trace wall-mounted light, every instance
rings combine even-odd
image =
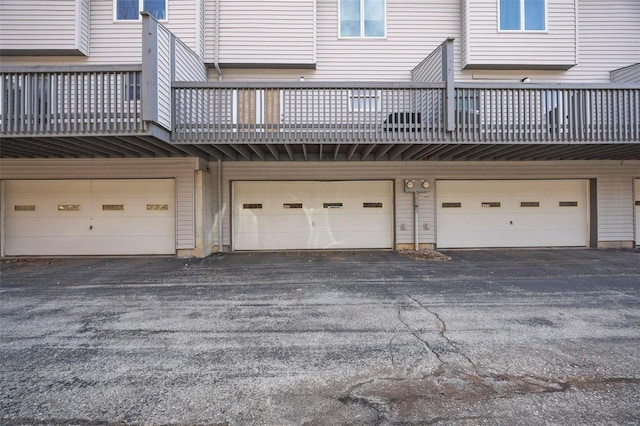
[[[430,188],[430,184],[428,180],[422,179],[404,179],[404,192],[426,192]]]
[[[531,81],[529,77],[525,77],[520,80],[523,83],[530,83]]]

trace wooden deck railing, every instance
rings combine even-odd
[[[454,131],[447,132],[444,123],[446,100],[445,83],[330,84],[324,83],[267,84],[199,83],[174,83],[174,131],[171,140],[178,143],[252,143],[267,142],[298,143],[349,142],[353,143],[483,142],[509,143],[598,142],[640,142],[640,89],[637,85],[495,84],[455,83],[454,102],[450,103],[455,121]]]
[[[578,85],[558,84],[497,84],[455,83],[453,92],[447,90],[447,83],[319,83],[315,82],[268,83],[174,82],[170,93],[171,141],[175,143],[385,143],[477,142],[498,143],[623,143],[640,141],[640,87],[636,84]],[[57,135],[83,136],[90,135],[141,134],[146,130],[143,108],[141,67],[118,68],[77,67],[61,69],[14,69],[0,71],[0,135],[9,137]],[[446,118],[454,116],[454,129],[446,125]]]
[[[53,135],[70,135],[135,134],[143,131],[141,88],[141,67],[133,67],[125,70],[106,67],[65,68],[28,70],[15,69],[0,72],[0,133],[4,136]]]

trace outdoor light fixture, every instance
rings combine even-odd
[[[427,180],[423,179],[404,179],[404,192],[426,192],[430,188],[430,184]]]

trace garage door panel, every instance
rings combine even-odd
[[[311,182],[294,181],[290,182],[234,182],[234,249],[239,250],[272,249],[316,249],[339,248],[391,248],[393,244],[393,186],[391,181],[343,182]],[[363,208],[363,202],[382,203],[382,208]],[[300,204],[302,208],[286,208],[285,204]],[[326,208],[326,203],[335,204],[334,208]],[[244,204],[250,204],[254,208],[244,208]]]
[[[176,231],[174,181],[170,179],[145,179],[141,180],[11,181],[6,182],[7,207],[5,217],[5,254],[10,255],[66,255],[167,254],[175,253],[175,235]],[[35,211],[16,211],[15,205],[30,204],[34,206]]]
[[[6,226],[5,237],[35,237],[39,236],[48,237],[61,237],[71,235],[81,235],[85,233],[88,225],[78,220],[78,217],[57,218],[55,217],[46,217],[42,218],[13,218],[10,222],[10,226]]]
[[[436,189],[437,205],[437,245],[441,248],[564,246],[586,246],[588,242],[588,180],[518,181],[478,181],[438,181]],[[576,203],[576,206],[562,207],[562,202]]]

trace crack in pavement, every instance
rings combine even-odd
[[[428,341],[420,337],[419,333],[412,329],[408,323],[403,319],[401,314],[402,312],[402,308],[400,305],[397,312],[398,319],[411,334],[420,342],[425,346],[428,352],[432,354],[436,357],[439,362],[441,367],[445,363],[438,352],[435,351],[435,350]]]
[[[450,351],[465,359],[473,369],[478,376],[479,374],[478,367],[469,356],[466,355],[454,341],[447,336],[447,325],[446,323],[439,314],[409,294],[404,295],[425,311],[427,312],[437,320],[439,325],[438,329],[438,333],[440,336],[452,350]],[[425,340],[419,337],[400,316],[400,311],[398,311],[398,318],[404,325],[417,339],[424,343],[431,352],[437,357],[441,364],[451,364],[447,361],[443,360],[441,355],[447,354],[444,351],[440,354],[435,351],[432,345]]]

